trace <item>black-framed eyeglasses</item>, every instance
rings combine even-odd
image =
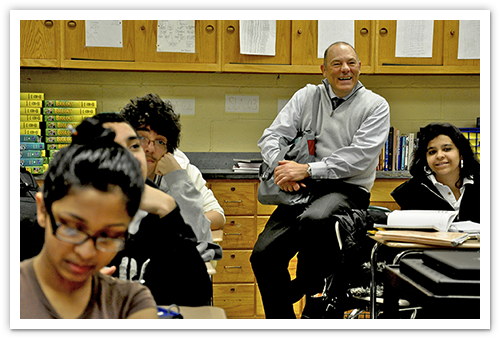
[[[148,147],[151,142],[153,142],[155,147],[158,149],[163,151],[167,151],[167,144],[165,141],[161,140],[151,140],[148,138],[143,136],[139,136],[139,139],[142,147],[144,148]]]
[[[122,250],[125,246],[125,237],[116,238],[97,236],[91,236],[84,232],[72,227],[70,227],[55,221],[55,219],[51,211],[46,211],[49,215],[51,222],[53,235],[58,239],[65,242],[76,245],[80,245],[84,243],[89,239],[93,240],[95,248],[103,252],[117,252]]]

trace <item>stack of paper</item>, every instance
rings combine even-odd
[[[233,167],[233,171],[243,173],[257,173],[259,172],[260,164],[261,164],[263,160],[261,159],[234,159],[232,160],[236,162],[235,163]]]

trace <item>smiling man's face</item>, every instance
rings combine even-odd
[[[361,63],[360,63],[353,48],[348,45],[338,44],[339,45],[334,45],[329,48],[326,59],[326,66],[322,63],[321,68],[323,75],[327,78],[334,93],[339,97],[344,97],[351,92],[356,85],[359,79]]]

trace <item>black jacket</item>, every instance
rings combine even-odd
[[[158,215],[149,214],[141,220],[139,229],[136,234],[129,236],[124,250],[118,253],[110,265],[114,265],[118,268],[114,275],[128,280],[139,281],[149,288],[158,305],[167,305],[174,304],[186,306],[200,306],[209,304],[212,296],[212,284],[205,264],[196,247],[196,237],[190,226],[185,223],[180,213],[180,209],[178,207],[161,219]]]
[[[391,194],[402,210],[453,210],[453,207],[444,199],[435,186],[430,180],[426,178],[421,179],[413,178],[397,187]],[[467,221],[480,222],[480,180],[479,176],[474,176],[474,184],[465,185],[465,191],[461,203],[458,215],[456,221]]]

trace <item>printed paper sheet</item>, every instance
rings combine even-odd
[[[166,52],[189,53],[195,53],[195,20],[158,20],[157,48],[157,52]]]
[[[434,24],[434,20],[397,20],[396,45],[396,57],[417,57],[422,58],[427,57],[432,58],[432,52]]]
[[[276,20],[240,20],[240,54],[276,56]]]

